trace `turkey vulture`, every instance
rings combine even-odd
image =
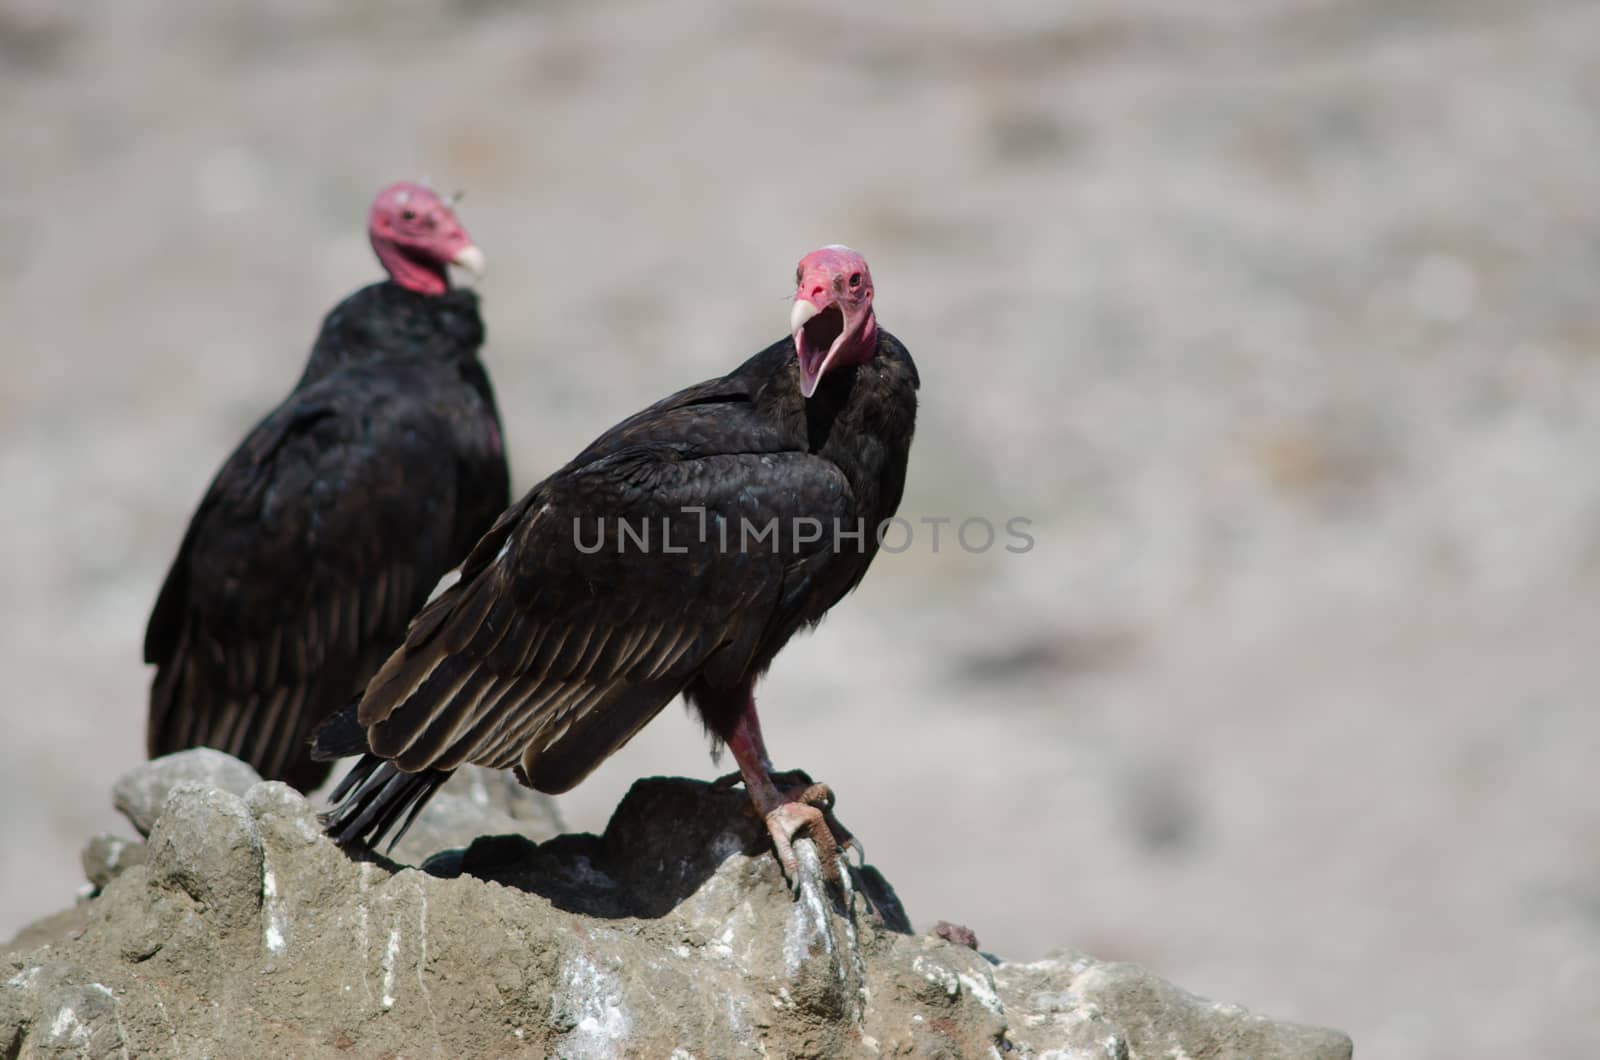
[[[342,844],[372,845],[398,825],[401,832],[451,771],[467,763],[514,769],[521,782],[549,794],[571,790],[681,692],[715,739],[732,750],[742,779],[791,879],[798,879],[791,839],[803,828],[816,844],[828,878],[838,879],[837,849],[850,838],[831,816],[832,794],[822,785],[796,784],[773,774],[755,711],[752,686],[793,633],[816,622],[861,580],[879,547],[878,530],[901,500],[916,411],[918,374],[907,348],[876,325],[871,275],[860,254],[831,245],[807,255],[798,267],[790,334],[724,376],[678,392],[616,425],[504,513],[463,563],[459,581],[417,614],[402,645],[382,666],[357,705],[337,716],[317,737],[317,753],[330,756],[367,752],[334,792],[326,830]]]
[[[447,264],[481,270],[482,257],[448,205],[425,186],[398,182],[377,194],[368,216],[370,242],[391,278],[352,293],[325,317],[301,378],[289,395],[252,430],[219,470],[194,514],[149,620],[143,657],[155,666],[146,739],[151,757],[195,746],[210,746],[242,758],[265,776],[309,792],[326,778],[330,765],[310,759],[310,740],[320,722],[354,698],[405,634],[406,625],[444,573],[458,563],[509,502],[509,480],[492,386],[477,355],[485,333],[474,292],[450,288]]]

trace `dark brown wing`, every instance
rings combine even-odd
[[[307,743],[318,722],[361,691],[366,680],[403,636],[407,621],[451,563],[458,474],[450,425],[421,406],[411,382],[376,372],[355,381],[345,377],[298,392],[257,427],[219,471],[189,528],[146,630],[146,660],[159,666],[151,691],[148,744],[152,756],[192,746],[213,746],[250,762],[264,776],[308,789],[325,778],[328,766],[308,760]]]
[[[529,784],[549,792],[567,791],[631,737],[697,674],[709,668],[737,675],[749,662],[794,578],[804,578],[821,550],[817,542],[796,543],[789,524],[798,516],[830,519],[851,509],[850,486],[836,466],[813,455],[791,452],[718,454],[684,457],[671,447],[633,446],[557,475],[533,491],[486,536],[463,567],[463,579],[417,615],[402,649],[389,658],[369,686],[358,716],[368,728],[371,751],[409,772],[452,769],[467,762],[502,768],[516,766]],[[778,528],[772,537],[753,539],[771,523]]]

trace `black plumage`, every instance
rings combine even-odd
[[[710,731],[742,754],[736,729],[745,711],[754,727],[751,686],[794,632],[817,621],[861,580],[878,549],[876,529],[900,504],[916,410],[917,372],[907,348],[870,320],[857,360],[833,367],[805,398],[794,338],[776,342],[724,377],[685,389],[618,424],[506,511],[463,563],[461,579],[417,615],[402,646],[379,670],[355,713],[319,736],[319,754],[369,752],[339,788],[328,831],[342,842],[374,843],[414,813],[451,770],[468,763],[515,770],[525,784],[553,794],[571,789],[680,693],[698,710]]]
[[[309,791],[325,779],[330,766],[309,757],[315,727],[354,698],[403,636],[409,619],[508,503],[509,481],[492,387],[478,355],[485,334],[476,295],[463,289],[426,294],[390,279],[355,292],[327,315],[300,380],[288,397],[254,428],[218,471],[194,515],[149,620],[143,657],[158,667],[151,690],[147,741],[151,757],[196,745],[217,748],[246,760],[263,775]]]

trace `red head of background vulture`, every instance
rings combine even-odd
[[[916,413],[918,376],[908,350],[875,323],[871,275],[859,253],[835,245],[807,255],[800,264],[788,335],[725,375],[679,392],[619,423],[522,498],[473,549],[457,583],[424,608],[358,703],[319,734],[318,754],[366,753],[336,792],[327,830],[342,843],[372,843],[409,820],[452,770],[466,763],[514,769],[525,784],[554,794],[573,788],[680,693],[697,710],[714,739],[728,746],[791,880],[798,877],[791,841],[802,829],[815,841],[828,877],[838,877],[837,847],[850,838],[828,811],[832,795],[821,785],[781,790],[764,745],[753,698],[753,684],[792,635],[817,621],[861,580],[878,549],[877,528],[900,503]]]
[[[150,698],[147,751],[153,756],[202,745],[241,757],[265,776],[308,790],[325,780],[330,766],[310,759],[310,739],[319,723],[354,698],[404,635],[407,623],[443,574],[457,564],[509,501],[509,481],[494,395],[478,353],[484,334],[475,293],[450,289],[448,265],[481,269],[482,259],[450,207],[424,185],[397,182],[378,193],[369,213],[370,242],[391,278],[351,294],[325,317],[298,385],[244,439],[217,472],[189,525],[148,623],[144,658],[157,666]]]

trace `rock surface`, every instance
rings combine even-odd
[[[169,793],[177,784],[194,782],[241,796],[263,779],[251,766],[225,753],[209,748],[193,748],[161,757],[124,774],[113,786],[113,803],[118,812],[128,819],[141,836],[149,836],[156,821],[166,805]]]
[[[500,1056],[518,1052],[563,1057],[656,1056],[960,1056],[1348,1058],[1352,1043],[1338,1032],[1280,1023],[1189,995],[1131,965],[1105,964],[1072,951],[1027,964],[1005,963],[939,935],[912,935],[891,889],[870,866],[853,871],[845,895],[830,895],[815,882],[815,851],[800,843],[806,878],[794,898],[740,792],[715,791],[698,782],[657,778],[637,782],[602,835],[565,835],[537,844],[522,835],[482,836],[456,852],[432,851],[426,871],[374,855],[353,860],[320,834],[314,809],[292,788],[266,781],[239,792],[187,778],[170,785],[141,857],[94,862],[105,883],[98,896],[23,933],[0,958],[0,1056]],[[512,804],[469,795],[450,811],[456,827],[469,826],[461,805],[480,807],[484,822],[515,818]],[[144,770],[167,778],[172,764],[155,762]]]
[[[462,767],[432,799],[388,856],[401,865],[419,865],[436,853],[464,847],[484,834],[521,834],[539,842],[559,835],[564,828],[553,801],[547,796],[520,786],[509,773],[470,766]],[[248,764],[211,748],[194,748],[157,758],[125,773],[113,786],[113,805],[132,824],[140,836],[148,837],[172,790],[180,784],[193,783],[243,797],[263,780]],[[96,890],[124,869],[144,862],[147,850],[142,842],[104,833],[93,837],[80,855],[86,878]]]

